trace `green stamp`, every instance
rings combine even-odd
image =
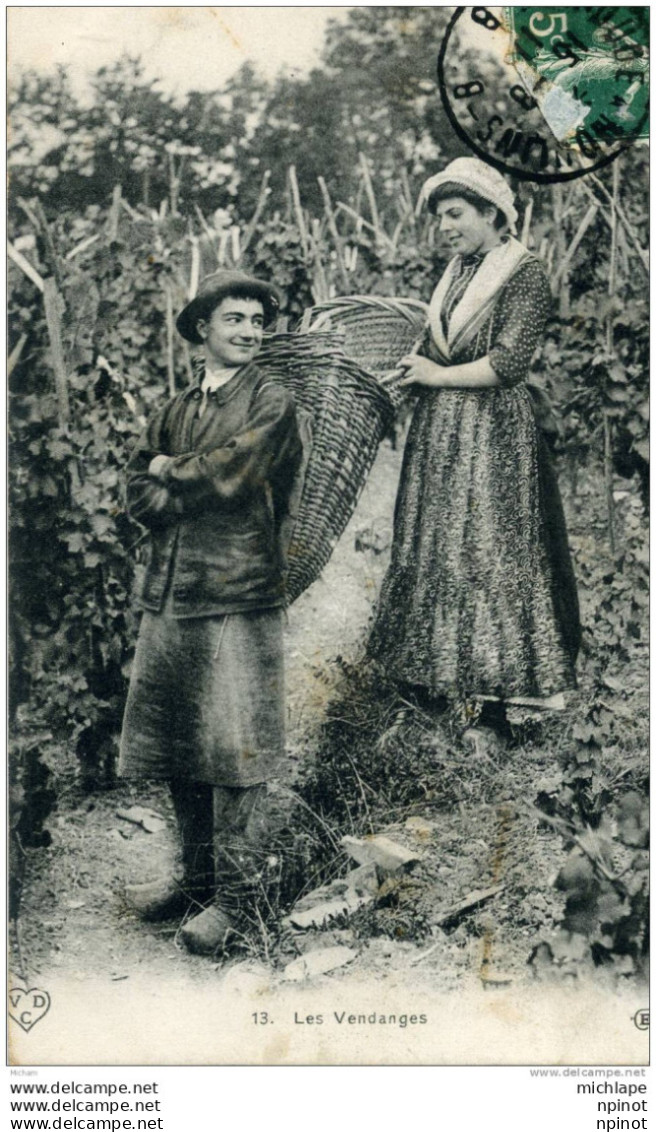
[[[649,7],[567,7],[560,8],[508,7],[504,8],[504,20],[511,34],[510,58],[528,95],[536,102],[553,135],[559,143],[576,147],[584,158],[594,161],[608,151],[608,147],[648,138],[649,76]]]

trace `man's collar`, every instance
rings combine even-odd
[[[183,390],[182,395],[185,400],[191,397],[197,397],[201,395],[203,382],[205,377],[205,360],[200,357],[192,357],[192,365],[194,378],[193,383]],[[254,378],[259,373],[255,358],[235,371],[233,378],[220,389],[232,389],[242,385],[242,380],[248,377]]]
[[[240,367],[234,367],[211,370],[206,365],[204,375],[201,381],[201,387],[203,391],[219,389],[225,386],[238,374]]]

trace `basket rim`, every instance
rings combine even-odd
[[[384,307],[388,306],[415,307],[422,310],[428,310],[428,304],[420,300],[409,297],[353,294],[346,296],[337,296],[316,304],[310,309],[314,311],[323,310],[331,307],[349,305],[356,303],[371,306],[379,306]]]
[[[393,314],[401,317],[414,326],[419,321],[417,316],[426,317],[429,305],[418,299],[389,296],[353,295],[351,296],[340,296],[315,305],[309,309],[309,323],[306,333],[313,333],[323,329],[324,322],[330,315],[339,313],[370,317],[376,314]]]

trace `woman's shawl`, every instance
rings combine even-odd
[[[499,293],[519,268],[532,257],[531,253],[512,236],[506,241],[488,252],[452,313],[447,334],[444,333],[441,315],[443,303],[460,262],[460,257],[456,256],[450,262],[433,294],[428,311],[428,323],[434,342],[443,358],[449,361],[458,350],[478,332],[490,315]]]
[[[441,314],[444,301],[458,264],[459,257],[453,257],[433,294],[428,311],[426,330],[417,350],[442,367],[452,364],[452,356],[478,332],[490,315],[498,295],[518,269],[534,256],[516,240],[511,237],[508,241],[488,253],[452,313],[447,335],[444,334]],[[550,399],[544,390],[528,380],[526,387],[531,397],[537,426],[551,442],[562,434],[562,427]]]

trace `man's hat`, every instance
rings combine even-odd
[[[265,324],[271,322],[276,316],[280,308],[280,295],[273,285],[237,270],[220,270],[207,276],[200,282],[197,294],[182,310],[176,320],[176,327],[181,336],[192,343],[198,345],[202,342],[197,330],[198,319],[207,319],[221,300],[228,296],[239,298],[255,299],[262,303],[264,314]]]

